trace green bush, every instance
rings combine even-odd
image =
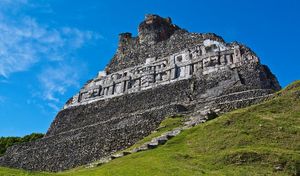
[[[16,144],[20,144],[21,143],[34,141],[43,137],[44,135],[45,134],[37,133],[32,133],[32,134],[24,136],[25,137],[0,137],[0,156],[4,154],[6,152],[7,148]]]

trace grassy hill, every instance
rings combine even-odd
[[[275,95],[274,99],[246,108],[237,110],[223,115],[218,118],[184,131],[179,135],[170,140],[164,145],[152,150],[136,153],[117,159],[98,167],[88,169],[82,168],[78,168],[60,173],[37,173],[5,168],[0,168],[0,175],[10,176],[14,175],[27,176],[99,176],[119,176],[117,175],[144,176],[169,176],[176,175],[180,176],[197,175],[247,175],[251,176],[256,175],[300,175],[300,81],[297,81]]]

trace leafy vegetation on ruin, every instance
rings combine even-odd
[[[0,137],[0,156],[2,155],[6,152],[7,148],[13,145],[22,143],[27,142],[29,142],[34,141],[43,137],[44,135],[45,134],[37,133],[32,133],[32,134],[24,136],[25,137]]]
[[[14,175],[27,176],[84,176],[135,175],[151,176],[154,175],[168,176],[173,175],[185,176],[196,175],[269,175],[300,175],[300,81],[297,81],[275,95],[273,99],[260,104],[227,113],[215,119],[185,131],[170,140],[164,145],[154,149],[125,156],[98,167],[87,169],[82,167],[60,173],[42,173],[30,172],[4,168],[0,168],[0,175],[10,176]]]

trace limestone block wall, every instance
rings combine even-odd
[[[113,73],[107,75],[105,72],[101,71],[96,78],[82,88],[79,93],[72,97],[72,101],[66,104],[64,108],[67,108],[71,106],[75,106],[118,96],[156,87],[156,86],[169,84],[175,81],[191,78],[194,75],[201,75],[201,76],[224,69],[241,67],[243,65],[253,63],[259,63],[258,58],[252,53],[247,53],[247,55],[241,55],[240,45],[226,46],[224,44],[214,40],[207,39],[200,45],[182,51],[163,58],[147,58],[145,64],[132,67]]]
[[[157,127],[167,114],[172,113],[177,113],[183,110],[181,106],[173,105],[158,109],[154,109],[150,111],[114,117],[107,121],[100,121],[94,124],[71,130],[54,135],[47,135],[46,137],[35,142],[27,143],[12,147],[7,151],[5,156],[0,159],[0,163],[2,166],[4,162],[6,166],[17,168],[21,168],[29,170],[56,171],[64,170],[92,162],[96,160],[132,145],[143,137],[149,135],[151,131]],[[93,118],[97,116],[96,112],[92,116],[88,114],[81,114],[87,119]],[[77,112],[69,112],[70,116],[74,115],[75,117]]]
[[[184,80],[177,83],[157,87],[157,88],[145,90],[137,93],[120,96],[109,99],[102,100],[85,105],[75,106],[77,107],[71,107],[59,112],[53,123],[48,131],[47,135],[52,135],[73,129],[103,121],[109,120],[113,117],[122,116],[132,113],[142,111],[153,108],[167,105],[178,102],[186,101],[188,100],[187,95],[191,93],[190,84],[189,85],[190,80]],[[86,116],[91,116],[94,118],[86,118]]]

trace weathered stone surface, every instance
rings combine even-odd
[[[48,131],[45,137],[37,141],[14,146],[8,149],[5,155],[0,158],[0,165],[31,170],[58,171],[67,169],[92,162],[109,156],[132,145],[156,129],[165,116],[181,113],[204,113],[208,109],[218,114],[259,102],[271,96],[273,92],[280,89],[278,82],[267,66],[261,65],[257,56],[249,48],[237,43],[225,43],[223,39],[214,34],[200,34],[190,33],[173,24],[169,18],[164,18],[154,15],[149,15],[139,26],[139,36],[134,37],[129,33],[120,34],[120,41],[118,49],[105,71],[100,72],[97,77],[89,81],[71,100],[67,102],[64,109],[59,112]],[[140,69],[146,69],[155,65],[156,68],[141,74]],[[191,125],[201,122],[202,119],[195,118]],[[131,73],[124,74],[124,70],[135,71]],[[177,130],[168,136],[177,135]],[[165,78],[164,73],[170,74]],[[129,84],[124,84],[127,80]]]

